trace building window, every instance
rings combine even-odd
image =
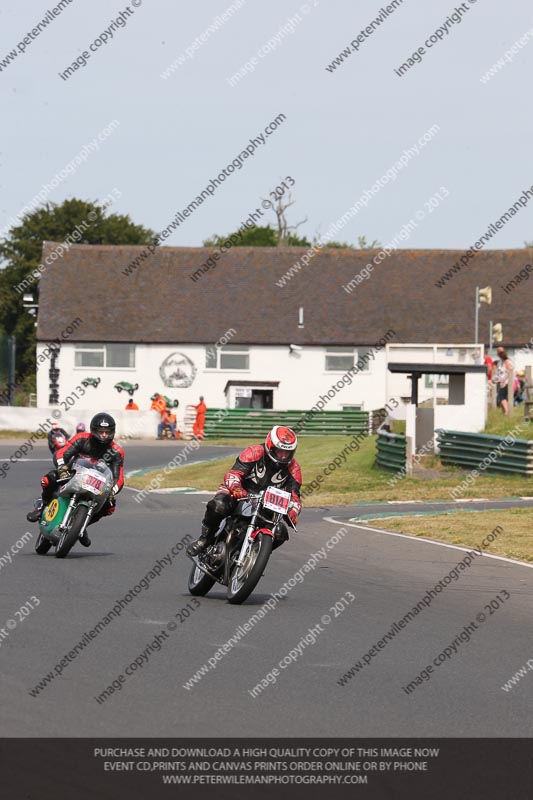
[[[328,347],[326,351],[325,364],[325,371],[331,371],[346,372],[356,365],[359,359],[370,351],[363,349],[355,349],[351,347]],[[369,359],[365,359],[359,371],[369,371]]]
[[[206,352],[205,365],[206,369],[217,369],[217,349],[215,345],[211,346],[206,348]]]
[[[106,367],[111,368],[126,368],[130,369],[135,367],[135,346],[126,344],[109,344],[105,346],[106,354]]]
[[[133,369],[135,366],[135,346],[127,344],[77,344],[75,352],[75,367],[85,368],[102,369],[106,368],[113,369]]]
[[[206,369],[235,370],[249,370],[249,348],[245,345],[224,345],[217,348],[214,345],[206,348]]]

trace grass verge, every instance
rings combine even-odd
[[[20,440],[22,443],[33,436],[40,439],[47,439],[47,433],[40,431],[34,432],[27,430],[14,430],[7,429],[3,430],[0,430],[0,439],[15,439]]]
[[[359,452],[351,451],[342,464],[330,475],[324,475],[324,470],[338,456],[349,441],[349,437],[332,436],[301,438],[298,449],[298,460],[302,468],[304,480],[303,488],[319,476],[324,477],[320,488],[305,499],[304,505],[313,506],[349,504],[365,500],[377,501],[423,499],[450,499],[450,491],[464,479],[465,472],[447,467],[445,472],[436,464],[437,473],[441,472],[449,477],[437,477],[430,480],[403,478],[394,483],[392,474],[374,468],[376,446],[374,437],[369,437],[361,442]],[[206,463],[175,468],[167,477],[161,472],[160,488],[187,486],[214,492],[226,471],[232,466],[235,458],[229,457]],[[521,476],[493,475],[483,474],[461,494],[461,498],[476,497],[505,497],[529,494],[531,482]],[[142,490],[160,473],[156,470],[142,476],[128,479],[128,485]],[[241,439],[237,445],[244,448],[245,444]]]
[[[415,536],[422,536],[446,542],[474,548],[480,548],[480,544],[490,531],[499,525],[504,529],[485,551],[494,554],[529,562],[533,562],[533,538],[531,534],[533,523],[533,508],[515,508],[500,511],[466,511],[434,514],[426,516],[395,518],[364,522],[372,527],[378,527]]]

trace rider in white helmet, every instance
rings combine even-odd
[[[296,434],[292,429],[284,426],[274,426],[267,436],[264,444],[251,445],[241,452],[230,471],[225,474],[223,481],[213,499],[208,502],[199,539],[187,548],[188,555],[197,555],[211,544],[222,520],[234,511],[237,501],[250,493],[255,493],[271,485],[290,492],[292,496],[292,507],[289,511],[289,516],[295,526],[301,509],[300,492],[302,481],[301,469],[294,457],[298,442]],[[274,541],[274,547],[278,546],[289,537],[285,528],[283,540]]]

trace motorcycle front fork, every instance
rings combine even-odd
[[[79,533],[80,540],[83,536],[89,523],[94,512],[95,507],[92,505],[88,507],[88,512],[86,516],[85,521]]]
[[[256,520],[257,514],[254,514],[247,529],[239,554],[238,558],[235,563],[239,567],[243,565],[249,549],[254,540],[251,537],[251,536],[255,529]]]
[[[63,519],[61,524],[58,527],[58,532],[61,533],[67,528],[69,521],[73,511],[76,500],[76,496],[74,494],[71,498]],[[79,538],[82,537],[87,527],[94,512],[94,506],[90,505],[88,511],[85,521],[79,534]]]
[[[69,504],[66,511],[62,521],[60,525],[58,525],[58,531],[61,533],[66,529],[73,510],[76,498],[74,495],[70,499]]]

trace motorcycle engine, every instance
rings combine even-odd
[[[209,552],[209,561],[212,567],[219,567],[223,562],[225,558],[226,554],[226,545],[224,541],[216,543]]]

